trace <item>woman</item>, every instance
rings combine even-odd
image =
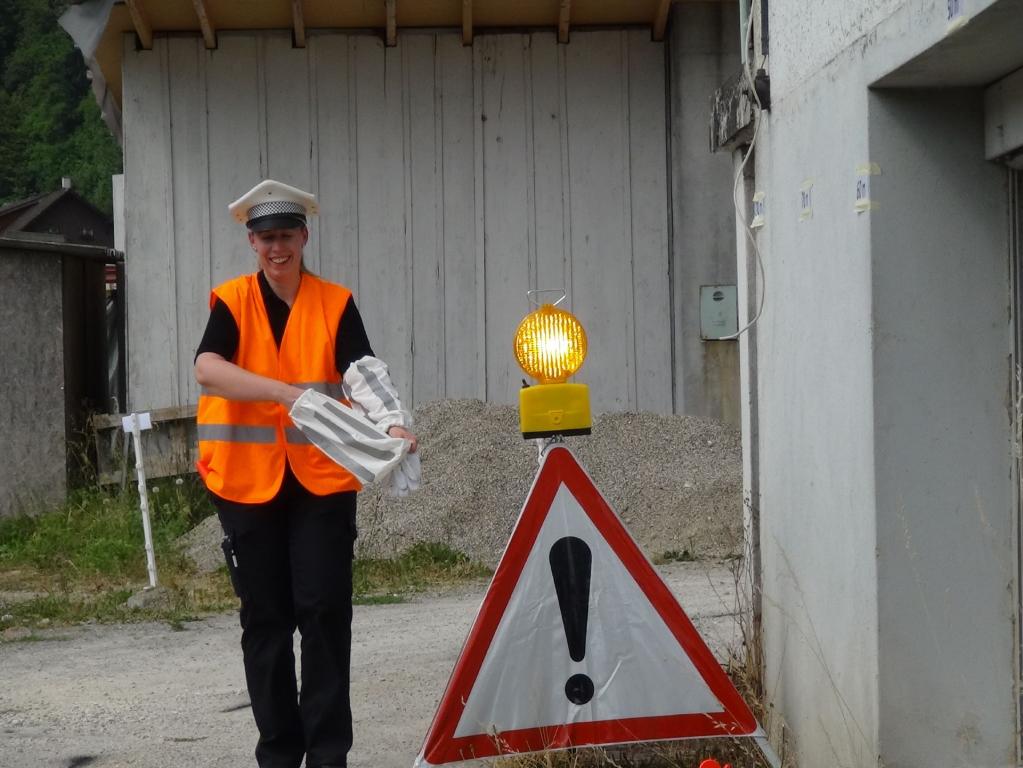
[[[345,392],[381,430],[418,446],[385,365],[374,356],[349,289],[317,278],[302,269],[303,249],[308,240],[305,215],[318,213],[313,195],[268,179],[228,206],[235,218],[245,224],[260,271],[224,283],[212,291],[210,318],[195,360],[195,376],[202,389],[198,408],[199,468],[216,507],[225,535],[223,544],[233,584],[241,602],[242,649],[247,683],[259,737],[255,753],[260,768],[298,768],[305,756],[307,766],[345,766],[352,739],[349,681],[351,633],[351,576],[358,481],[308,442],[288,418],[289,408],[307,387],[339,397]],[[296,626],[301,633],[302,685],[298,696],[292,642]]]

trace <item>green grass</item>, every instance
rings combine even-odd
[[[135,488],[93,488],[72,491],[67,501],[59,508],[33,516],[25,515],[0,521],[0,570],[29,567],[52,573],[63,573],[69,579],[101,576],[110,579],[133,579],[145,576],[144,536],[138,497]],[[205,494],[195,479],[179,478],[151,483],[148,494],[155,553],[158,560],[176,556],[173,541],[214,510]]]
[[[653,557],[654,564],[661,565],[673,562],[693,562],[695,558],[688,548],[681,550],[668,550]]]
[[[421,543],[415,545],[395,559],[356,559],[353,571],[353,592],[360,600],[373,595],[402,595],[460,582],[483,579],[490,576],[492,572],[484,566],[469,560],[465,555],[438,543]]]
[[[127,598],[148,583],[141,516],[135,488],[90,488],[73,491],[64,505],[38,514],[0,520],[0,632],[11,627],[41,628],[92,621],[107,622],[164,621],[173,629],[187,629],[185,622],[206,615],[238,608],[225,567],[211,574],[197,574],[173,542],[214,510],[201,484],[195,477],[154,481],[149,487],[150,515],[160,584],[171,591],[166,605],[149,609],[127,609]],[[491,572],[442,544],[418,544],[395,559],[357,559],[352,572],[355,604],[383,604],[399,602],[423,590],[486,577]]]

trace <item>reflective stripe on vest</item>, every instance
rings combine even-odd
[[[236,425],[228,424],[197,424],[197,431],[199,441],[212,441],[261,444],[274,444],[277,440],[277,430],[273,427]]]
[[[345,471],[305,438],[292,423],[285,407],[270,401],[234,401],[202,391],[198,408],[199,469],[210,491],[228,500],[246,503],[260,503],[271,500],[279,490],[287,463],[300,483],[313,494],[321,495],[362,488],[358,472]],[[293,303],[279,348],[274,339],[256,274],[239,277],[216,288],[211,295],[211,308],[218,298],[228,307],[239,328],[239,343],[234,362],[247,371],[341,399],[344,393],[334,357],[335,334],[350,293],[347,289],[305,273]]]

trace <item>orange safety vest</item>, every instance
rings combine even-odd
[[[197,418],[199,446],[198,470],[210,491],[223,498],[241,503],[262,503],[274,498],[282,483],[286,460],[301,485],[315,495],[362,489],[358,480],[311,444],[289,418],[286,408],[274,401],[243,402],[203,393],[199,399]],[[210,297],[211,310],[218,298],[229,308],[239,328],[239,345],[234,363],[250,372],[318,391],[342,399],[341,378],[336,366],[334,337],[351,292],[346,288],[304,273],[278,351],[255,273],[231,280],[214,289]]]

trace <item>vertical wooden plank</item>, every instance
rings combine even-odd
[[[114,248],[123,252],[125,248],[125,196],[124,191],[125,185],[124,172],[112,175],[112,198],[114,241]]]
[[[622,169],[622,183],[623,221],[630,280],[634,283],[634,255],[631,248],[632,242],[632,219],[631,140],[630,110],[628,80],[628,33],[622,30],[618,35],[620,44],[619,65],[621,72],[622,85],[620,91],[622,151],[624,159]],[[636,410],[636,348],[635,325],[636,299],[632,283],[626,289],[628,296],[625,321],[626,338],[631,338],[632,343],[626,347],[626,366],[633,374],[626,379],[628,393],[628,410]]]
[[[512,352],[512,339],[516,326],[528,309],[530,233],[529,214],[531,170],[527,164],[526,79],[523,51],[529,38],[522,35],[498,35],[476,40],[482,48],[482,75],[485,231],[486,388],[488,402],[515,403],[521,375]]]
[[[574,287],[572,267],[571,187],[568,118],[567,51],[567,46],[558,45],[558,72],[560,115],[559,123],[561,148],[561,187],[562,193],[561,208],[563,236],[562,247],[566,289],[568,293],[567,300],[562,306],[569,311],[574,311]]]
[[[533,180],[535,216],[535,231],[536,289],[568,289],[564,230],[561,123],[562,119],[561,80],[562,71],[559,62],[559,48],[554,32],[532,33],[530,47],[532,90]],[[557,297],[548,293],[543,299],[552,299]]]
[[[320,169],[319,158],[319,122],[317,116],[318,102],[320,97],[317,88],[318,84],[316,80],[314,56],[307,37],[299,48],[303,48],[308,97],[305,106],[305,110],[309,135],[308,157],[310,184],[309,191],[319,199],[319,173]],[[321,275],[324,259],[321,228],[322,220],[322,211],[321,214],[313,217],[308,221],[310,233],[310,246],[315,248],[315,272]],[[314,261],[309,257],[305,262],[310,269]],[[335,98],[333,92],[329,92],[331,98]],[[307,254],[312,248],[306,248]]]
[[[533,116],[533,96],[532,89],[533,83],[531,50],[532,36],[523,34],[522,44],[523,98],[523,117],[525,125],[525,168],[527,175],[527,181],[525,185],[527,227],[528,231],[526,260],[527,278],[530,289],[535,289],[537,285],[536,224],[535,176]]]
[[[405,230],[405,151],[401,59],[403,47],[386,48],[376,37],[364,36],[355,39],[358,176],[358,212],[360,308],[374,351],[388,363],[392,377],[404,401],[411,398],[411,318],[408,309],[410,290],[407,274]]]
[[[353,170],[355,161],[350,123],[354,95],[349,87],[349,36],[341,34],[315,34],[308,38],[312,74],[311,87],[315,111],[316,161],[318,182],[320,259],[318,273],[326,279],[339,282],[357,292],[358,276],[356,186]]]
[[[267,177],[306,190],[313,190],[311,147],[312,143],[309,115],[309,84],[307,60],[308,48],[292,48],[290,31],[261,32],[263,44],[263,67],[265,83],[265,108],[267,144]],[[305,250],[306,264],[316,273],[319,269],[318,218],[309,222],[310,240]],[[335,98],[333,93],[327,98]]]
[[[261,146],[260,77],[257,35],[222,32],[218,34],[218,48],[207,52],[208,148],[209,181],[210,271],[211,287],[238,275],[255,271],[257,265],[247,239],[245,227],[229,216],[227,206],[261,180]]]
[[[209,222],[209,181],[207,163],[205,64],[207,59],[202,39],[198,37],[168,37],[173,195],[177,326],[177,371],[181,401],[178,405],[197,403],[199,392],[191,364],[207,321],[210,283]]]
[[[413,408],[415,404],[415,384],[416,370],[414,362],[415,338],[414,306],[415,286],[412,273],[413,267],[412,210],[413,201],[412,190],[411,97],[409,89],[407,61],[408,55],[407,46],[402,45],[400,55],[392,58],[400,70],[401,116],[401,129],[403,172],[403,194],[404,208],[402,212],[404,225],[403,232],[405,286],[405,312],[409,325],[407,338],[405,342],[409,357],[409,367],[405,381],[406,401],[409,408]],[[386,42],[390,48],[397,45],[396,37],[390,34]]]
[[[437,55],[439,67],[439,113],[441,118],[443,219],[442,234],[444,301],[444,336],[445,382],[444,395],[451,398],[478,397],[484,380],[478,373],[484,357],[478,338],[482,307],[477,306],[477,281],[482,284],[484,275],[476,271],[476,189],[482,190],[482,179],[474,176],[475,132],[480,122],[474,111],[473,50],[462,45],[457,34],[439,33],[437,39]]]
[[[633,347],[631,253],[625,184],[628,166],[623,129],[626,120],[621,33],[615,31],[577,32],[566,51],[570,159],[573,309],[587,330],[590,351],[580,377],[590,385],[594,411],[630,409],[630,381],[634,375],[630,360]]]
[[[627,33],[630,136],[631,221],[636,363],[636,408],[666,414],[672,411],[671,321],[669,273],[670,254],[668,230],[666,148],[664,44],[651,41],[645,31],[635,30]]]
[[[349,36],[347,40],[348,102],[348,167],[350,219],[352,228],[351,255],[352,261],[350,265],[352,271],[351,286],[355,289],[356,295],[360,295],[361,287],[359,272],[360,250],[358,203],[358,148],[357,81],[358,73],[356,61],[357,53],[357,37]]]
[[[477,362],[477,397],[484,401],[487,396],[487,374],[488,366],[486,296],[486,245],[484,135],[485,117],[483,98],[483,81],[484,61],[483,46],[473,46],[473,111],[474,133],[473,172],[474,184],[476,280]]]
[[[172,169],[166,38],[157,38],[151,51],[135,51],[134,35],[125,35],[123,42],[124,79],[123,92],[126,288],[128,338],[128,399],[130,409],[140,410],[181,404],[177,375],[168,371],[167,353],[178,350],[173,226]]]
[[[411,201],[410,242],[412,251],[413,341],[413,401],[418,404],[444,397],[445,356],[444,329],[445,306],[444,257],[442,241],[443,199],[438,122],[440,103],[436,72],[436,35],[412,32],[402,36],[409,119],[409,159],[411,175]]]

